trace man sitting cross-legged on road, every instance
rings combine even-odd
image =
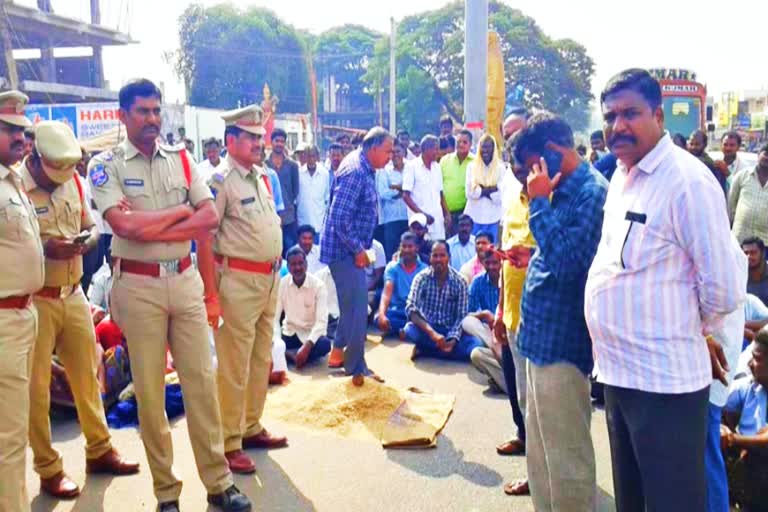
[[[484,344],[473,336],[462,334],[461,322],[467,316],[468,304],[467,285],[463,278],[449,266],[450,254],[446,241],[440,240],[432,243],[430,267],[420,272],[414,279],[406,304],[406,313],[409,320],[404,329],[406,339],[415,343],[412,360],[421,355],[447,359],[469,361],[471,351]]]
[[[281,278],[275,319],[279,322],[281,313],[285,313],[282,325],[282,338],[286,346],[286,359],[294,363],[297,369],[301,368],[309,362],[325,356],[331,349],[331,340],[326,336],[328,324],[328,302],[326,286],[321,279],[307,272],[307,264],[305,252],[299,246],[295,246],[286,253],[289,274]]]
[[[507,394],[508,390],[502,367],[502,344],[494,339],[492,328],[499,301],[499,287],[501,263],[499,254],[493,250],[488,250],[483,255],[482,261],[485,271],[477,276],[469,287],[469,313],[462,323],[462,328],[464,332],[474,336],[483,341],[484,345],[475,349],[471,354],[471,360],[474,366],[483,374],[488,377],[490,386]]]
[[[405,309],[408,296],[415,276],[429,266],[418,259],[417,238],[413,233],[407,232],[401,235],[398,260],[387,264],[384,274],[384,286],[377,314],[374,319],[374,323],[381,330],[384,335],[400,335],[407,322],[407,318]]]

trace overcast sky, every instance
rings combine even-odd
[[[571,38],[583,44],[597,65],[592,87],[596,93],[611,75],[627,67],[680,67],[696,71],[700,81],[707,83],[710,96],[733,90],[768,88],[768,73],[765,62],[768,19],[768,0],[733,0],[729,2],[708,2],[689,0],[644,0],[637,2],[598,0],[503,0],[509,5],[519,9],[536,21],[546,34],[554,38]],[[167,101],[184,101],[183,87],[162,57],[163,52],[178,49],[177,18],[190,2],[186,0],[102,0],[104,22],[128,31],[138,44],[120,48],[107,48],[104,52],[106,76],[113,88],[117,88],[126,80],[139,75],[164,83]],[[230,0],[237,6],[259,5],[272,9],[286,22],[315,33],[346,23],[358,23],[388,33],[390,16],[398,20],[406,16],[445,5],[446,0]],[[88,0],[53,0],[54,9],[58,12],[85,17],[88,11]],[[221,2],[211,0],[202,0],[203,5],[210,6]],[[34,0],[15,0],[20,3],[34,4]]]

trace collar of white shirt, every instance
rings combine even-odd
[[[635,166],[637,168],[648,174],[652,174],[664,160],[669,152],[672,150],[673,144],[668,132],[665,132],[655,147],[640,160]],[[621,161],[619,164],[622,170],[625,174],[629,172],[626,167]]]

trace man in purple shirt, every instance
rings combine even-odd
[[[362,386],[366,375],[379,379],[367,367],[364,356],[364,349],[367,325],[367,286],[365,269],[370,263],[366,250],[371,248],[374,230],[378,222],[378,201],[375,182],[375,171],[385,166],[392,156],[393,137],[384,128],[374,127],[366,134],[361,148],[349,154],[342,163],[336,175],[331,203],[327,213],[321,244],[321,261],[329,266],[334,282],[343,284],[337,288],[340,315],[336,337],[328,366],[335,367],[340,366],[343,351],[343,365],[347,374],[353,376],[353,383],[357,386]]]

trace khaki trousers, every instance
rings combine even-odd
[[[242,449],[242,437],[250,437],[264,430],[260,422],[266,400],[272,351],[272,344],[279,283],[279,273],[260,274],[223,268],[219,274],[219,294],[223,325],[216,331],[215,338],[218,363],[217,378],[221,414],[223,426],[225,452]]]
[[[86,459],[96,459],[111,450],[111,437],[106,422],[97,375],[98,368],[95,333],[89,307],[83,291],[79,289],[64,300],[35,297],[34,302],[38,312],[39,328],[34,350],[30,387],[31,406],[30,411],[29,439],[34,456],[34,468],[41,478],[49,478],[63,471],[63,463],[61,455],[52,445],[49,411],[52,356],[55,351],[64,366],[74,399],[81,428],[86,441]]]
[[[571,364],[563,363],[541,366],[527,361],[526,449],[528,477],[534,509],[538,512],[586,512],[595,510],[596,498],[596,487],[595,458],[590,429],[591,423],[591,406],[589,380],[580,370]]]
[[[5,410],[0,416],[0,510],[12,512],[30,511],[30,504],[26,486],[26,455],[29,412],[29,382],[33,347],[38,330],[37,315],[34,305],[22,310],[8,309],[0,309],[0,402]]]
[[[170,347],[182,389],[190,439],[200,477],[208,492],[214,494],[223,492],[233,482],[224,453],[222,430],[212,360],[208,342],[207,317],[203,301],[203,286],[198,271],[192,267],[179,274],[157,278],[121,272],[116,266],[111,294],[112,316],[126,336],[136,394],[141,434],[153,479],[155,495],[160,502],[176,500],[180,495],[182,483],[173,471],[173,455],[171,435],[165,411],[165,393],[164,372],[166,364],[166,345]]]

